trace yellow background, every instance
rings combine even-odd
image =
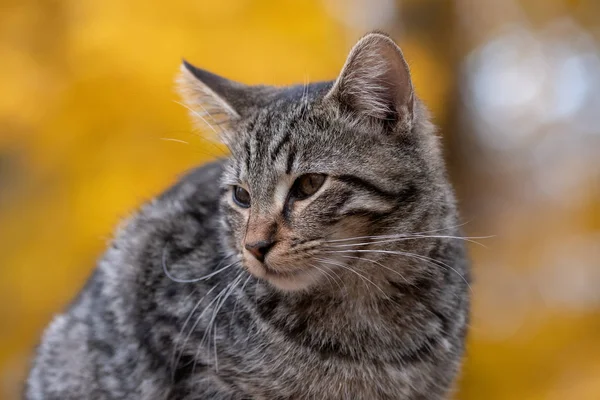
[[[472,49],[491,38],[510,17],[505,10],[516,7],[523,12],[532,30],[553,19],[571,17],[597,39],[600,14],[592,1],[407,1],[342,1],[242,0],[149,2],[138,0],[75,1],[0,0],[0,399],[17,399],[33,348],[45,324],[78,292],[119,220],[174,181],[186,169],[222,154],[223,148],[210,143],[191,128],[186,111],[178,103],[172,84],[182,56],[199,66],[246,83],[285,84],[334,78],[353,42],[369,29],[382,27],[397,39],[411,64],[417,91],[432,109],[448,147],[452,175],[468,217],[476,222],[465,225],[468,233],[496,236],[483,242],[487,248],[473,247],[476,277],[473,319],[468,356],[456,399],[600,399],[600,301],[589,301],[579,308],[545,301],[536,282],[545,282],[544,259],[552,258],[550,249],[574,237],[600,242],[599,184],[587,181],[570,189],[582,194],[575,203],[556,205],[507,196],[510,214],[493,213],[491,197],[479,193],[509,192],[515,187],[515,176],[492,170],[484,183],[465,172],[470,152],[460,148],[461,130],[456,128],[461,82],[460,66]],[[583,285],[596,285],[600,280],[594,274],[582,275]],[[472,32],[464,24],[478,26],[485,20],[487,30]],[[565,284],[565,294],[576,293],[582,287]],[[377,14],[377,8],[393,10],[394,15]],[[598,258],[585,261],[600,268],[600,253]],[[517,286],[525,278],[531,285]]]

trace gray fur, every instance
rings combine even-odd
[[[124,223],[84,289],[66,311],[55,318],[45,332],[27,382],[27,399],[440,399],[449,396],[462,360],[469,310],[469,269],[452,190],[448,183],[437,140],[425,108],[414,95],[406,64],[399,49],[383,34],[370,34],[357,43],[338,81],[283,88],[243,86],[187,65],[181,82],[189,108],[198,117],[218,119],[221,136],[231,150],[231,157],[195,170]],[[278,192],[304,173],[322,173],[328,176],[322,188],[309,199],[291,203]],[[261,234],[261,228],[278,239],[263,265],[249,257],[243,246],[249,236]],[[252,196],[251,208],[245,210],[232,203],[231,185],[244,185]]]

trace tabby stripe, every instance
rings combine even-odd
[[[447,317],[441,312],[434,309],[429,310],[440,320],[442,333],[447,334],[451,333],[450,332],[450,321],[448,317]]]
[[[289,141],[290,137],[290,130],[286,130],[286,131],[283,136],[275,146],[271,154],[271,160],[274,161],[278,158],[277,157],[285,144]]]
[[[389,215],[392,211],[378,211],[362,208],[358,209],[353,209],[348,211],[341,214],[340,215],[341,218],[354,217],[360,217],[369,219],[371,221],[376,221]]]
[[[427,361],[432,358],[434,350],[438,345],[438,337],[427,336],[423,344],[407,353],[406,354],[402,354],[400,358],[404,363],[409,364],[421,363]]]
[[[288,174],[289,175],[291,173],[296,154],[296,150],[295,147],[291,147],[289,151],[288,156],[286,167],[286,174]]]
[[[412,182],[410,182],[399,192],[398,196],[398,200],[400,200],[405,203],[408,202],[416,202],[418,199],[418,192],[417,185]]]
[[[234,174],[238,179],[241,177],[242,169],[241,162],[237,161],[239,160],[234,160]]]
[[[271,112],[268,112],[264,114],[264,117],[262,121],[261,122],[261,126],[267,130],[268,131],[273,129],[271,122],[273,115]]]
[[[384,198],[391,201],[397,201],[400,197],[398,193],[394,193],[380,188],[376,185],[362,178],[352,175],[340,175],[335,177],[338,180],[352,186],[361,188],[369,191],[374,193],[380,197]]]
[[[244,146],[246,154],[245,160],[246,168],[246,173],[249,174],[251,169],[250,166],[251,157],[251,153],[250,138],[249,138],[245,141]]]
[[[278,332],[289,345],[298,346],[314,353],[324,360],[334,358],[341,361],[354,362],[358,361],[352,354],[342,348],[338,342],[330,340],[324,341],[313,337],[310,333],[310,326],[309,319],[305,316],[298,317],[287,324],[273,318],[277,304],[272,300],[267,303],[261,303],[259,299],[258,309],[255,304],[249,306],[254,307],[257,313],[265,324],[271,329]],[[375,361],[363,359],[361,362],[370,361]]]
[[[246,126],[246,131],[248,134],[252,134],[258,118],[256,115],[255,117],[250,120]]]
[[[346,216],[346,213],[340,215],[339,210],[349,201],[350,201],[354,193],[348,189],[341,192],[333,193],[333,196],[329,196],[327,197],[323,196],[325,201],[328,201],[329,206],[328,206],[321,211],[322,223],[325,225],[329,226],[333,225],[337,223]]]
[[[260,297],[254,301],[243,302],[245,306],[254,311],[261,322],[271,329],[281,334],[283,339],[288,343],[310,350],[323,359],[336,359],[347,362],[365,362],[378,363],[383,360],[376,358],[369,358],[368,353],[359,350],[360,360],[351,352],[334,339],[325,341],[318,337],[311,335],[311,325],[307,316],[303,315],[284,322],[276,314],[282,298],[276,295]],[[398,354],[390,354],[392,360],[396,360],[405,365],[422,362],[433,357],[433,350],[437,347],[439,338],[435,336],[428,336],[421,345],[404,353]]]

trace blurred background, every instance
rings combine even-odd
[[[119,220],[173,182],[183,171],[220,155],[222,150],[193,130],[172,86],[182,55],[199,66],[246,83],[286,84],[335,78],[352,43],[371,29],[388,31],[402,47],[412,67],[417,92],[431,108],[443,139],[450,172],[458,193],[467,235],[494,235],[471,247],[475,268],[474,304],[468,357],[455,399],[600,399],[600,0],[313,0],[307,1],[193,0],[148,1],[0,0],[0,347],[0,399],[17,399],[32,351],[45,325],[80,289]]]

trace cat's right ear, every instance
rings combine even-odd
[[[410,130],[413,121],[414,93],[412,82],[408,65],[400,49],[389,36],[377,32],[366,35],[353,47],[339,76],[325,99],[331,102],[345,115],[353,119],[383,122],[396,126],[400,125],[405,129]]]
[[[228,137],[223,137],[228,131],[231,123],[243,117],[248,104],[251,100],[249,96],[250,92],[249,86],[230,80],[194,66],[184,59],[181,66],[181,73],[177,81],[178,90],[183,99],[185,106],[189,109],[193,120],[201,126],[207,126],[221,135],[220,139],[226,141]]]

